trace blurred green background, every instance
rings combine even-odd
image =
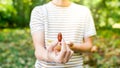
[[[33,46],[29,28],[29,24],[30,16],[31,11],[35,6],[44,4],[45,3],[49,2],[49,0],[0,0],[0,68],[34,68],[35,57],[34,56],[34,48]],[[84,65],[85,63],[86,67],[93,68],[120,68],[120,0],[71,0],[74,2],[78,4],[84,5],[89,7],[90,8],[93,15],[96,27],[97,32],[97,36],[93,38],[95,39],[94,44],[95,45],[98,47],[98,51],[94,53],[90,53],[85,55],[84,58]]]

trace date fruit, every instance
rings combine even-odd
[[[58,37],[57,37],[59,42],[63,41],[62,40],[62,33],[60,33],[62,32],[58,33]]]
[[[60,42],[60,44],[55,47],[54,50],[56,51],[60,51],[61,50],[61,46],[59,45],[61,45],[62,37],[62,33],[60,31],[57,36],[58,42]]]

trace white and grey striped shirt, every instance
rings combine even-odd
[[[49,40],[52,41],[57,39],[57,35],[60,31],[63,35],[63,38],[67,41],[72,41],[76,43],[83,43],[83,39],[84,37],[88,37],[92,36],[96,34],[95,26],[94,25],[93,18],[92,18],[90,10],[84,6],[78,5],[74,3],[73,3],[68,7],[60,7],[56,6],[50,2],[44,5],[47,11],[47,17],[45,14],[46,12],[43,11],[41,7],[44,7],[42,6],[38,6],[33,9],[31,15],[30,25],[31,33],[32,33],[43,30],[45,31],[45,40],[47,44]],[[38,61],[37,59],[36,64],[36,68],[42,67],[45,68],[68,68],[66,67],[71,68],[78,68],[76,67],[80,68],[80,67],[82,68],[83,62],[82,56],[79,54],[75,54],[70,60],[69,62],[65,64],[49,63],[42,61]]]

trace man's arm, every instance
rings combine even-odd
[[[76,52],[89,52],[91,49],[93,44],[92,43],[92,37],[86,37],[88,38],[84,38],[84,42],[82,44],[78,43],[73,43],[73,46],[72,44],[71,49],[75,51]]]
[[[36,33],[32,34],[32,37],[35,49],[35,55],[38,60],[46,60],[47,58],[47,52],[45,48],[44,37],[44,32],[42,31],[38,31],[40,32],[34,32]]]

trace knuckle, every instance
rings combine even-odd
[[[73,51],[69,49],[66,51],[71,53]]]
[[[60,61],[59,59],[58,63],[62,63],[61,59]]]
[[[74,52],[75,51],[71,51],[72,55]]]
[[[61,60],[59,60],[58,63],[65,63]]]
[[[58,63],[63,63],[63,62],[60,58],[55,61]]]
[[[57,59],[57,61],[55,62],[62,64],[66,63],[68,61],[66,60]]]
[[[64,53],[65,53],[68,51],[66,50],[61,51]]]
[[[62,61],[59,63],[64,64],[64,62]]]
[[[71,54],[74,54],[74,51],[71,51]]]
[[[69,50],[67,50],[67,53],[71,53],[71,51]]]
[[[63,62],[66,63],[70,60],[68,59],[67,59]]]
[[[68,61],[69,60],[65,60],[64,63],[67,63]]]

